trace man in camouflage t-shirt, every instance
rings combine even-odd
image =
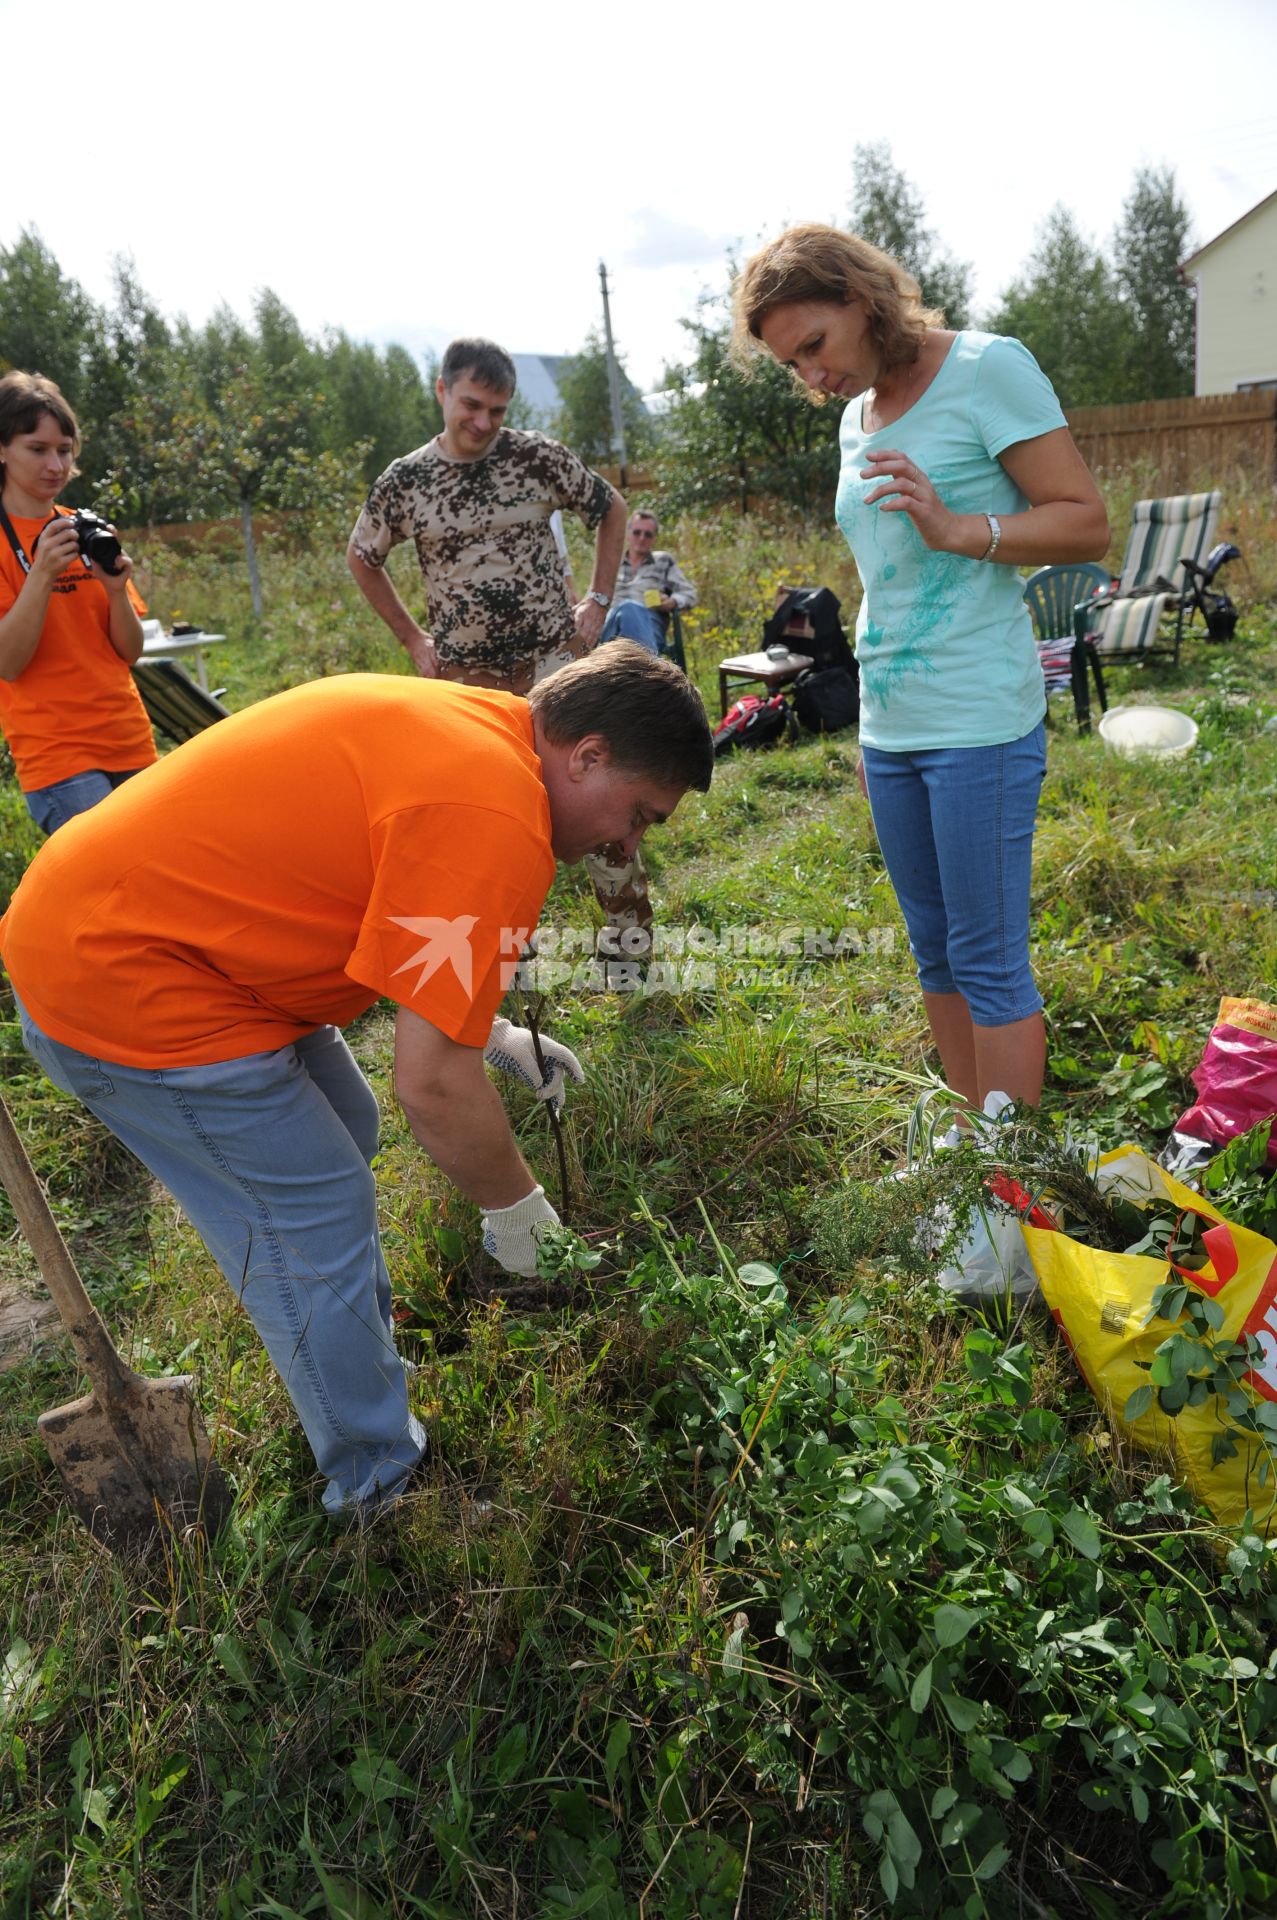
[[[446,353],[437,389],[446,424],[437,439],[392,463],[373,485],[348,544],[348,562],[362,591],[409,652],[419,672],[524,693],[549,671],[597,645],[624,543],[626,510],[619,493],[567,448],[539,433],[511,430],[502,423],[514,390],[515,372],[508,355],[488,341],[458,341]],[[549,522],[556,509],[577,513],[596,534],[594,574],[588,594],[574,610],[565,597],[562,561]],[[414,542],[429,601],[429,633],[413,619],[383,570],[390,548],[408,539]]]
[[[348,543],[348,565],[363,594],[410,654],[420,674],[521,693],[598,644],[625,540],[627,507],[618,492],[563,445],[539,433],[505,428],[504,420],[517,380],[511,357],[489,340],[458,340],[445,353],[436,389],[445,427],[433,441],[392,463],[373,485]],[[641,862],[609,849],[586,859],[596,893],[613,928],[649,927],[651,911]],[[549,523],[556,509],[577,513],[596,534],[594,570],[588,593],[574,609],[565,595],[563,563]],[[411,539],[415,545],[429,604],[430,631],[423,629],[403,603],[384,568],[391,547]]]

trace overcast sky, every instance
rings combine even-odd
[[[312,333],[334,325],[357,338],[427,350],[462,332],[486,332],[514,351],[572,352],[599,317],[598,259],[609,264],[615,330],[633,379],[650,387],[684,339],[679,323],[703,288],[722,288],[728,246],[750,247],[796,220],[844,218],[857,143],[886,138],[943,244],[974,267],[978,307],[992,303],[1026,258],[1041,218],[1063,201],[1096,240],[1110,236],[1137,165],[1171,165],[1202,244],[1277,188],[1277,0],[1074,0],[1066,7],[994,0],[966,9],[946,0],[802,0],[799,5],[650,0],[641,5],[364,5],[228,0],[202,8],[119,0],[90,26],[82,13],[39,15],[57,28],[48,58],[29,51],[4,103],[0,245],[35,225],[60,262],[98,300],[108,299],[112,256],[127,252],[164,313],[202,323],[220,301],[247,316],[256,290],[269,285]],[[7,43],[33,46],[30,8],[0,0]]]

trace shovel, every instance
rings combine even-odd
[[[211,1538],[230,1509],[232,1497],[228,1481],[210,1458],[209,1443],[196,1407],[190,1376],[150,1379],[127,1368],[116,1351],[101,1316],[86,1291],[48,1205],[5,1103],[0,1099],[0,1178],[93,1390],[84,1398],[45,1412],[36,1422],[74,1509],[95,1538],[117,1551],[151,1547],[170,1529],[178,1533],[201,1525]]]

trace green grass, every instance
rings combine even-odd
[[[651,840],[654,889],[664,926],[710,928],[721,946],[682,993],[624,997],[551,989],[541,1019],[587,1061],[568,1121],[572,1220],[599,1258],[504,1306],[482,1279],[476,1218],[412,1144],[389,1088],[390,1017],[375,1011],[351,1037],[383,1101],[382,1214],[405,1346],[438,1464],[412,1504],[363,1535],[330,1527],[286,1397],[191,1229],[75,1107],[40,1083],[5,1028],[4,1084],[85,1274],[136,1365],[193,1372],[238,1504],[218,1548],[143,1567],[111,1561],[66,1514],[33,1419],[78,1390],[69,1350],[55,1341],[0,1380],[0,1912],[7,1916],[399,1916],[746,1920],[872,1915],[1251,1916],[1277,1903],[1275,1603],[1265,1546],[1222,1538],[1153,1460],[1131,1458],[1078,1383],[1062,1344],[1035,1311],[1001,1332],[962,1312],[866,1237],[864,1196],[903,1156],[906,1117],[930,1055],[900,924],[842,740],[738,758]],[[1173,700],[1199,719],[1199,752],[1172,768],[1115,761],[1055,703],[1035,881],[1036,958],[1050,1020],[1050,1105],[1105,1140],[1157,1145],[1185,1098],[1221,992],[1272,995],[1277,844],[1277,619],[1248,604],[1236,642],[1189,645],[1182,670],[1114,675],[1114,696]],[[255,628],[234,561],[150,553],[152,602],[231,636],[215,667],[234,706],[313,673],[404,664],[361,606],[332,540],[310,553],[267,547],[267,617]],[[691,657],[708,698],[718,653],[741,644],[778,574],[848,586],[832,539],[727,521],[673,530],[671,545],[710,586]],[[0,879],[11,887],[34,844],[12,785],[0,788]],[[553,1195],[558,1176],[543,1113],[522,1097],[511,1106],[521,1143]],[[595,913],[580,874],[561,874],[545,919],[578,927]],[[843,930],[842,953],[766,951],[792,928]],[[11,1236],[5,1272],[31,1269]]]

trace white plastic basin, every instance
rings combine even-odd
[[[1099,732],[1108,748],[1127,756],[1151,756],[1165,758],[1182,758],[1191,751],[1197,741],[1198,729],[1194,719],[1179,710],[1150,705],[1110,708],[1099,721]]]

